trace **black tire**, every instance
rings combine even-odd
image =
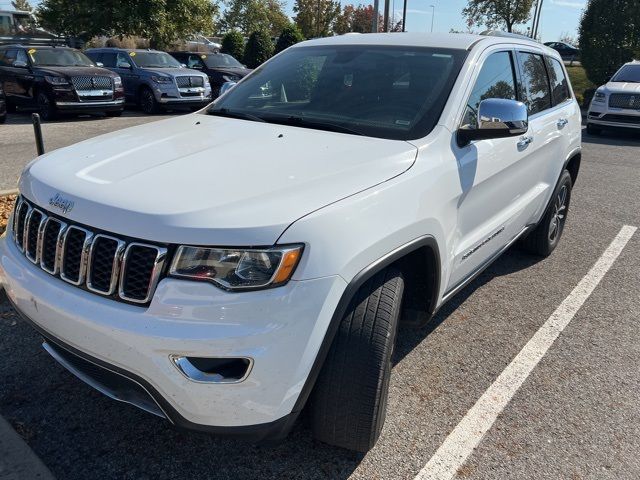
[[[600,128],[588,123],[586,129],[588,134],[591,135],[600,135],[602,131],[601,128]]]
[[[142,111],[147,114],[155,114],[160,111],[160,107],[157,101],[153,92],[150,88],[145,86],[140,90],[139,99],[139,104]]]
[[[546,211],[540,223],[521,243],[522,248],[532,254],[546,257],[550,255],[557,246],[559,242],[563,232],[570,205],[572,185],[572,180],[569,172],[564,169]]]
[[[43,92],[39,92],[36,97],[37,109],[40,116],[43,121],[47,121],[54,120],[58,115],[57,110],[53,101],[47,94]]]
[[[16,113],[17,109],[16,105],[6,100],[6,109],[7,113]]]
[[[372,277],[360,288],[351,302],[341,322],[310,399],[310,418],[314,437],[322,442],[355,451],[366,452],[374,446],[380,434],[385,419],[392,357],[400,313],[404,286],[404,282],[401,272],[394,268],[389,268]]]
[[[105,112],[107,117],[121,117],[123,113],[123,110],[117,110],[115,111],[107,111]]]
[[[0,116],[0,124],[4,124],[6,121],[7,117],[6,113],[1,115]]]

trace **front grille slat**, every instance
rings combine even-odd
[[[18,247],[31,262],[39,265],[42,270],[52,275],[57,276],[66,282],[100,295],[136,304],[146,304],[150,301],[163,270],[167,248],[149,244],[129,241],[103,233],[97,233],[78,225],[69,224],[32,205],[20,195],[15,205],[12,224],[14,241]]]
[[[76,90],[79,91],[101,89],[113,89],[112,79],[108,76],[74,76],[71,80]]]
[[[199,76],[177,76],[176,79],[176,83],[179,88],[202,87],[204,86],[204,81],[203,77]]]
[[[612,93],[609,98],[609,106],[613,108],[630,109],[640,110],[640,94]]]

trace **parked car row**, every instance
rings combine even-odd
[[[219,93],[222,84],[228,81],[237,81],[251,72],[231,56],[219,53],[174,52],[170,54],[155,50],[107,48],[90,49],[85,52],[66,47],[44,46],[0,45],[0,92],[0,123],[4,117],[3,111],[14,112],[17,108],[37,110],[44,120],[50,120],[62,113],[105,113],[109,116],[120,116],[126,104],[138,106],[147,114],[157,113],[165,109],[176,107],[185,107],[196,111],[211,102]]]

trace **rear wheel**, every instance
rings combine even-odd
[[[549,256],[557,246],[562,235],[568,212],[571,198],[572,180],[568,171],[564,170],[554,192],[550,203],[540,224],[523,240],[521,244],[523,248],[531,253],[542,256]]]
[[[144,113],[149,114],[154,114],[159,112],[160,108],[154,94],[149,87],[143,87],[140,92],[139,102],[141,108]]]
[[[373,276],[360,288],[351,302],[341,322],[310,399],[310,418],[315,438],[323,442],[348,449],[365,452],[372,448],[379,437],[385,418],[391,368],[391,360],[394,347],[404,287],[404,282],[401,272],[394,268],[389,268]]]
[[[57,116],[57,111],[54,103],[51,99],[47,94],[43,92],[39,92],[36,99],[38,112],[43,120],[47,121],[55,119]]]

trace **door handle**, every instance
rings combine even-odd
[[[529,136],[525,136],[520,139],[520,140],[517,144],[517,145],[519,149],[523,149],[533,142],[533,137]]]
[[[569,122],[567,119],[562,118],[557,121],[557,126],[560,130],[561,129],[566,126]]]

